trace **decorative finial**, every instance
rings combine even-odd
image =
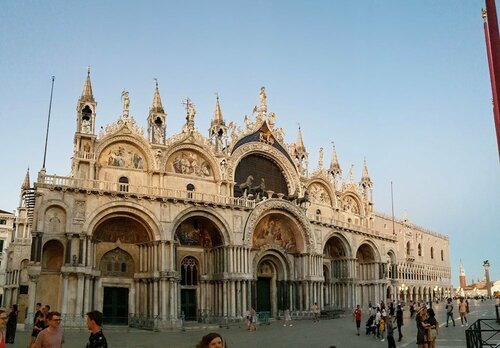
[[[482,8],[481,11],[481,13],[483,21],[486,21],[487,19],[487,12],[485,8]]]
[[[156,78],[154,78],[155,83],[155,87],[158,88],[158,79]]]
[[[321,168],[323,167],[323,148],[322,146],[319,150],[319,154],[318,167]]]
[[[90,77],[90,66],[87,66],[87,76]]]
[[[125,90],[123,90],[121,95],[122,99],[122,110],[123,108],[122,115],[124,117],[128,117],[129,115],[129,106],[130,102],[129,97],[129,92]]]

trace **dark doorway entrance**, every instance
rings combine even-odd
[[[184,314],[186,321],[193,321],[197,320],[197,314],[196,293],[196,289],[181,289],[181,310]]]
[[[104,287],[103,312],[103,322],[107,324],[118,325],[128,325],[128,301],[129,289],[120,287]]]
[[[271,278],[263,277],[258,277],[257,284],[257,312],[265,311],[270,312],[271,310]]]

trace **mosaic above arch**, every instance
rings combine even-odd
[[[257,224],[252,237],[252,245],[257,248],[269,245],[276,245],[288,252],[293,253],[303,248],[302,245],[297,246],[297,241],[301,242],[302,237],[298,239],[297,236],[301,236],[301,234],[296,223],[290,218],[282,214],[276,213],[272,213],[263,217]]]
[[[146,157],[142,151],[137,147],[131,144],[125,143],[115,143],[108,146],[102,151],[98,162],[103,166],[114,167],[129,169],[135,169],[144,170],[148,168],[147,164]]]
[[[193,246],[208,247],[208,248],[221,245],[223,244],[221,234],[216,225],[209,219],[204,217],[197,216],[186,219],[178,226],[175,232],[175,239],[179,241],[181,245]]]
[[[166,166],[166,171],[181,174],[196,176],[204,178],[212,178],[214,175],[213,169],[211,167],[208,160],[202,155],[196,151],[183,149],[175,152],[171,155],[167,161]]]

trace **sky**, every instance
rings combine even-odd
[[[13,211],[19,203],[19,190],[28,166],[33,181],[42,165],[52,75],[55,79],[46,167],[49,174],[66,175],[70,172],[73,137],[76,126],[76,106],[89,65],[97,108],[96,129],[114,122],[121,112],[121,91],[129,90],[131,114],[144,129],[154,90],[154,78],[158,79],[163,105],[167,113],[167,136],[178,133],[186,119],[182,101],[188,96],[196,106],[196,126],[205,136],[215,107],[215,92],[219,95],[224,120],[243,124],[243,118],[258,104],[260,86],[266,86],[268,111],[276,112],[276,125],[284,129],[286,143],[295,142],[299,123],[312,170],[317,166],[319,147],[324,148],[326,166],[329,162],[333,141],[345,178],[351,163],[359,180],[365,157],[372,181],[374,206],[377,212],[391,213],[391,180],[394,188],[394,207],[396,218],[406,214],[411,222],[449,237],[452,284],[458,285],[458,266],[461,259],[469,281],[483,276],[482,261],[489,258],[491,279],[500,279],[500,253],[497,246],[500,229],[500,168],[492,113],[490,84],[481,14],[484,2],[479,0],[335,1],[88,1],[3,1],[0,19],[0,210]]]

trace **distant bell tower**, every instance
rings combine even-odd
[[[491,290],[491,286],[489,273],[489,269],[490,265],[488,260],[486,260],[483,262],[483,266],[485,278],[487,292],[487,296],[490,297],[492,296]]]
[[[93,95],[90,77],[90,69],[88,66],[87,74],[82,93],[77,103],[76,130],[74,137],[74,151],[72,159],[72,166],[71,175],[77,178],[94,179],[93,169],[95,162],[94,146],[96,138],[95,132],[96,102]]]
[[[463,289],[466,285],[466,281],[465,272],[462,263],[461,259],[460,261],[459,272],[459,287]]]

